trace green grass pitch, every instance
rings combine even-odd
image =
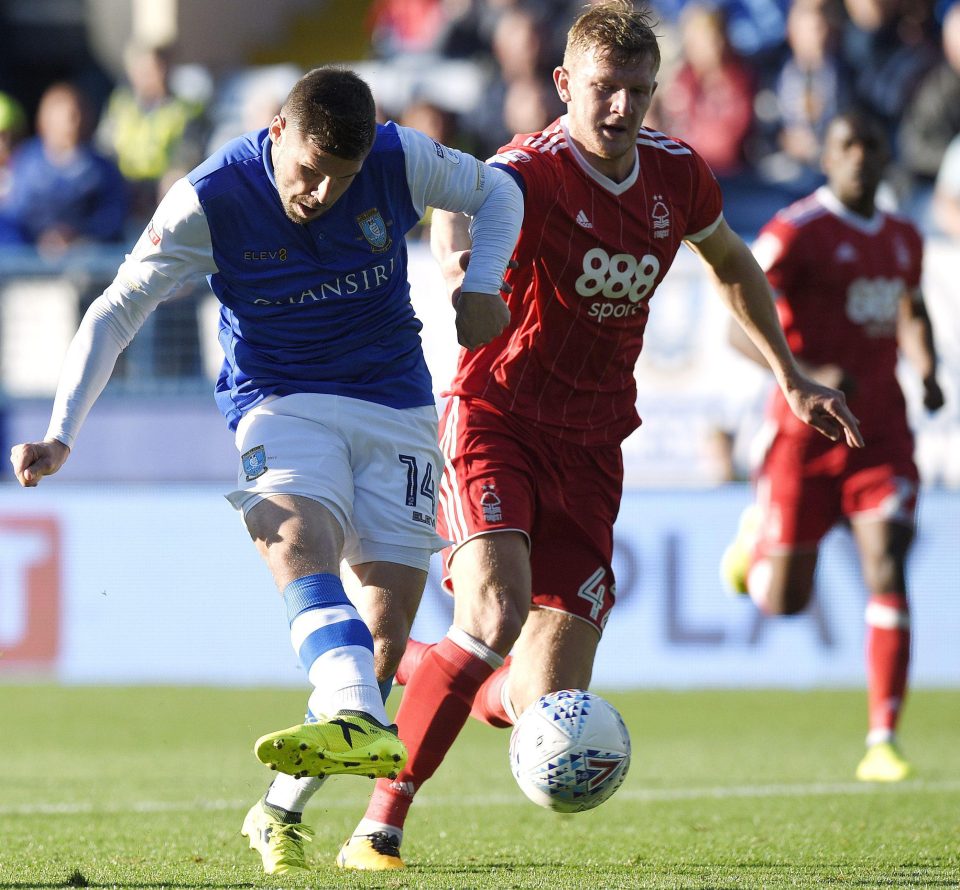
[[[250,753],[255,736],[297,721],[306,696],[298,691],[167,688],[108,688],[2,685],[0,689],[0,888],[120,887],[127,888],[373,887],[380,888],[775,888],[779,887],[930,888],[960,887],[960,690],[913,692],[904,717],[901,738],[918,776],[894,787],[863,786],[852,779],[864,735],[865,695],[859,691],[728,691],[608,693],[630,727],[634,749],[631,771],[617,796],[593,812],[563,817],[529,804],[512,781],[506,756],[508,734],[471,722],[436,777],[421,794],[409,818],[403,849],[409,868],[388,874],[342,873],[332,865],[338,848],[363,811],[370,781],[345,776],[329,781],[306,810],[317,836],[308,849],[313,872],[297,880],[266,878],[238,832],[245,811],[263,792],[270,775]]]

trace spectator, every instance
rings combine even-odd
[[[125,182],[117,166],[94,149],[91,142],[91,110],[86,96],[73,85],[61,81],[49,87],[42,96],[36,118],[37,136],[26,141],[16,152],[11,162],[10,189],[0,209],[0,242],[34,244],[43,251],[58,252],[83,241],[112,242],[123,236],[128,204]]]
[[[10,178],[10,162],[15,148],[26,133],[26,119],[21,105],[12,97],[4,93],[0,93],[0,201],[4,198],[9,190]]]
[[[842,53],[854,73],[854,98],[858,105],[881,119],[891,137],[913,91],[925,72],[935,65],[938,57],[935,41],[931,37],[929,23],[915,13],[925,3],[902,4],[897,0],[843,0],[848,20],[842,36]]]
[[[735,175],[743,171],[745,143],[752,127],[755,88],[751,71],[734,50],[727,35],[725,15],[721,8],[699,3],[689,3],[682,11],[679,22],[683,55],[679,68],[671,80],[662,84],[655,97],[652,120],[654,126],[693,144],[718,177]]]
[[[367,16],[367,26],[370,32],[372,45],[378,57],[387,58],[406,53],[426,52],[430,50],[446,21],[442,0],[374,0]]]
[[[764,106],[768,105],[773,131],[774,153],[760,162],[761,171],[768,180],[790,183],[805,191],[823,182],[819,164],[822,145],[827,123],[848,104],[851,96],[851,75],[839,52],[840,21],[834,0],[793,0],[787,19],[787,55],[780,66],[772,89],[757,99],[760,112],[764,117]]]
[[[553,85],[543,78],[521,77],[508,84],[503,103],[503,117],[506,128],[512,133],[530,133],[542,131],[551,122],[565,112]]]
[[[418,129],[436,141],[449,146],[458,146],[461,141],[457,131],[456,116],[448,110],[426,99],[421,99],[414,101],[403,110],[399,120],[401,125]]]
[[[492,43],[492,35],[499,11],[482,0],[443,0],[445,19],[436,37],[434,49],[442,57],[452,59],[468,59],[483,60],[489,56]]]
[[[960,243],[960,134],[953,138],[944,155],[933,190],[932,206],[933,218],[939,231]]]
[[[727,23],[727,30],[732,44],[739,53],[752,59],[775,51],[782,42],[789,0],[719,0],[719,5],[723,6]],[[676,21],[689,0],[656,0],[654,6],[664,21]]]
[[[171,55],[169,48],[131,43],[125,53],[125,68],[128,84],[117,87],[111,95],[96,134],[99,148],[115,157],[122,173],[131,185],[132,211],[138,224],[149,216],[158,201],[158,185],[166,172],[175,164],[182,169],[192,168],[201,158],[201,106],[176,96],[170,86]]]
[[[226,77],[221,81],[215,97],[208,108],[207,116],[211,124],[206,143],[206,154],[212,154],[227,142],[247,132],[267,127],[278,112],[290,89],[304,73],[298,66],[289,64],[245,68]]]
[[[542,39],[550,45],[545,52],[546,57],[553,58],[562,51],[565,43],[567,26],[582,10],[585,0],[443,0],[445,20],[433,47],[434,51],[446,58],[485,60],[491,55],[494,39],[494,33],[501,19],[511,11],[523,10],[539,16]]]
[[[404,109],[398,121],[401,125],[418,130],[439,143],[465,150],[463,140],[457,130],[456,115],[428,100],[423,99],[414,101]],[[428,241],[433,208],[427,207],[422,218],[407,234],[408,240],[423,240]]]
[[[898,133],[899,158],[901,165],[912,178],[913,186],[929,193],[951,139],[960,132],[960,3],[955,3],[945,12],[942,28],[942,61],[926,74],[907,104]]]
[[[513,135],[504,122],[504,106],[511,84],[519,80],[549,82],[548,54],[551,49],[549,32],[542,17],[533,9],[517,5],[504,11],[497,21],[492,38],[492,54],[494,66],[485,90],[486,99],[470,118],[470,123],[481,145],[480,154],[485,155],[493,153]]]

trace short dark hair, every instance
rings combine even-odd
[[[577,18],[569,30],[564,57],[564,66],[568,65],[571,57],[595,50],[600,58],[619,64],[629,64],[640,58],[651,58],[659,69],[661,58],[659,43],[653,28],[655,21],[652,11],[644,6],[636,7],[631,0],[608,0],[591,7]]]
[[[293,86],[280,112],[304,137],[314,143],[320,150],[344,159],[353,160],[363,157],[372,146],[376,133],[376,107],[369,85],[351,70],[330,66],[312,69]]]
[[[826,132],[829,134],[839,122],[845,122],[856,139],[861,142],[873,143],[877,151],[888,158],[891,153],[890,138],[882,122],[875,113],[862,104],[856,103],[835,114],[828,123]]]

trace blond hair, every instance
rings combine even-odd
[[[598,57],[620,64],[631,63],[640,58],[651,58],[659,69],[661,57],[657,37],[653,30],[654,18],[651,10],[644,6],[637,7],[631,0],[607,0],[602,3],[592,5],[575,20],[568,33],[564,57],[564,67],[568,66],[573,57],[596,51]]]

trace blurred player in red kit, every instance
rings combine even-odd
[[[690,146],[641,125],[656,86],[660,54],[649,14],[624,1],[592,6],[569,31],[563,65],[554,70],[555,87],[568,112],[541,132],[517,137],[488,162],[512,175],[525,194],[525,220],[507,279],[511,324],[499,337],[471,354],[462,351],[440,431],[446,466],[439,494],[441,533],[454,542],[445,554],[446,583],[455,593],[454,623],[436,645],[410,644],[396,679],[407,687],[396,719],[412,758],[394,782],[378,782],[368,810],[337,859],[342,868],[375,870],[404,867],[398,850],[408,809],[418,788],[435,772],[470,714],[494,726],[510,726],[527,706],[549,690],[588,687],[598,643],[616,596],[612,570],[613,528],[623,490],[621,443],[639,424],[634,373],[651,300],[683,241],[702,257],[727,305],[769,362],[794,412],[833,439],[861,445],[857,423],[839,392],[811,381],[800,372],[784,340],[766,280],[748,248],[723,219],[721,193],[709,168]],[[432,243],[455,301],[471,243],[465,217],[443,213],[434,216]]]
[[[737,539],[725,553],[721,571],[730,589],[749,594],[760,609],[771,615],[796,614],[810,602],[820,539],[839,521],[848,520],[858,549],[869,600],[866,611],[869,724],[867,751],[855,773],[863,781],[898,781],[910,774],[910,766],[896,746],[894,733],[906,689],[910,641],[905,562],[913,536],[918,480],[904,398],[895,373],[899,346],[922,378],[924,406],[933,412],[944,404],[937,378],[933,334],[920,289],[922,262],[922,236],[908,220],[879,211],[874,199],[890,156],[882,128],[868,117],[854,111],[834,117],[827,131],[822,162],[828,184],[776,215],[760,233],[754,251],[773,288],[787,340],[802,369],[812,378],[844,391],[858,419],[867,446],[851,451],[807,431],[776,391],[772,396],[765,429],[771,440],[757,481],[757,504],[745,511]],[[764,360],[736,330],[731,341],[749,358]]]

